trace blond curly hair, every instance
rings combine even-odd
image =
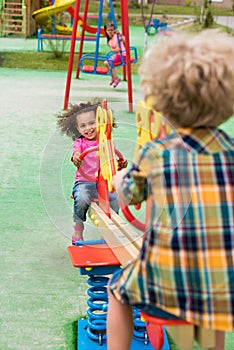
[[[193,128],[202,127],[216,127],[233,115],[234,97],[234,38],[227,34],[214,30],[208,30],[196,35],[174,33],[169,37],[162,37],[155,42],[147,51],[142,61],[139,71],[141,82],[144,88],[146,97],[149,96],[153,97],[153,107],[162,113],[165,118],[175,127],[189,127]]]

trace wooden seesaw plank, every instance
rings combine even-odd
[[[114,220],[118,221],[118,225],[108,217],[105,214],[95,202],[92,202],[90,209],[90,217],[91,219],[97,227],[102,236],[108,245],[113,251],[115,255],[122,265],[124,265],[137,257],[139,253],[139,250],[134,244],[135,241],[137,246],[140,242],[140,238],[135,236],[130,239],[125,230],[123,233],[123,226],[124,228],[123,222],[121,225],[121,220],[117,220],[117,219],[113,213]]]
[[[111,219],[120,230],[125,234],[129,241],[130,242],[136,247],[138,251],[140,251],[142,244],[142,236],[141,236],[133,229],[131,224],[128,222],[127,222],[115,212],[111,209]]]

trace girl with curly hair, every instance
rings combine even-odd
[[[101,104],[97,101],[90,102],[71,105],[69,109],[58,116],[58,125],[61,130],[61,132],[72,138],[74,142],[73,147],[73,151],[71,159],[74,164],[77,168],[75,175],[75,181],[72,192],[74,199],[74,210],[73,214],[74,224],[74,231],[72,237],[72,243],[74,246],[76,241],[83,240],[84,223],[86,220],[86,215],[92,199],[98,197],[97,192],[97,185],[96,181],[91,181],[90,178],[95,178],[95,175],[99,169],[98,157],[95,152],[88,153],[83,160],[80,159],[79,155],[87,149],[98,145],[97,140],[96,117],[96,110]],[[119,206],[116,192],[112,193],[109,193],[110,205],[113,210],[118,213],[119,209]],[[119,159],[118,164],[119,168],[123,168],[127,166],[126,160],[123,161]],[[82,173],[80,170],[82,166]],[[114,128],[116,125],[114,122]]]

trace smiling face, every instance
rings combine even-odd
[[[89,140],[96,140],[97,136],[96,124],[96,120],[94,111],[91,111],[87,112],[77,115],[76,119],[77,123],[77,128],[81,135],[85,138]]]
[[[106,28],[106,32],[110,40],[111,39],[112,39],[115,33],[115,29],[114,26],[110,25],[109,24]]]

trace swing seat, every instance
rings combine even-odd
[[[95,54],[86,54],[82,56],[79,62],[78,66],[81,72],[88,74],[108,75],[112,74],[110,73],[112,72],[108,69],[109,68],[104,66],[104,62],[108,59],[107,58],[106,56],[97,56],[96,58]]]
[[[107,72],[109,71],[108,68],[104,67],[96,67],[96,74],[104,75],[109,73]],[[86,65],[84,67],[83,65],[82,71],[85,73],[92,73],[90,74],[94,73],[94,66]]]
[[[88,74],[106,75],[110,75],[113,68],[120,66],[125,66],[126,64],[126,57],[122,55],[123,59],[119,61],[114,63],[112,59],[112,56],[116,54],[111,51],[106,55],[108,56],[97,56],[96,58],[95,54],[86,54],[82,56],[79,62],[78,66],[81,72]],[[137,62],[138,61],[138,57],[136,47],[130,47],[130,63],[132,64]],[[110,66],[110,70],[109,68],[104,66],[106,60],[109,64]],[[93,65],[89,63],[94,63]]]
[[[122,52],[121,57],[123,58],[116,62],[113,62],[112,55],[113,57],[116,53],[112,51],[111,51],[109,52],[108,53],[106,59],[111,67],[112,68],[114,68],[118,66],[125,66],[126,64],[126,57]],[[130,63],[133,64],[137,62],[138,62],[138,56],[136,47],[132,46],[130,48]]]
[[[186,349],[186,350],[193,349],[193,343],[195,338],[199,344],[203,348],[210,348],[215,346],[215,331],[210,329],[206,329],[199,327],[193,325],[184,320],[176,320],[160,318],[155,316],[152,316],[141,311],[141,316],[143,320],[147,322],[146,327],[149,338],[151,344],[155,350],[160,350],[163,348],[164,340],[164,335],[163,326],[164,326],[173,339],[177,345],[181,350]]]
[[[122,65],[123,62],[122,61],[118,61],[114,63],[114,67]],[[136,60],[132,57],[130,57],[130,62],[131,64],[136,62],[133,61]],[[124,57],[124,66],[126,63],[126,57]]]

